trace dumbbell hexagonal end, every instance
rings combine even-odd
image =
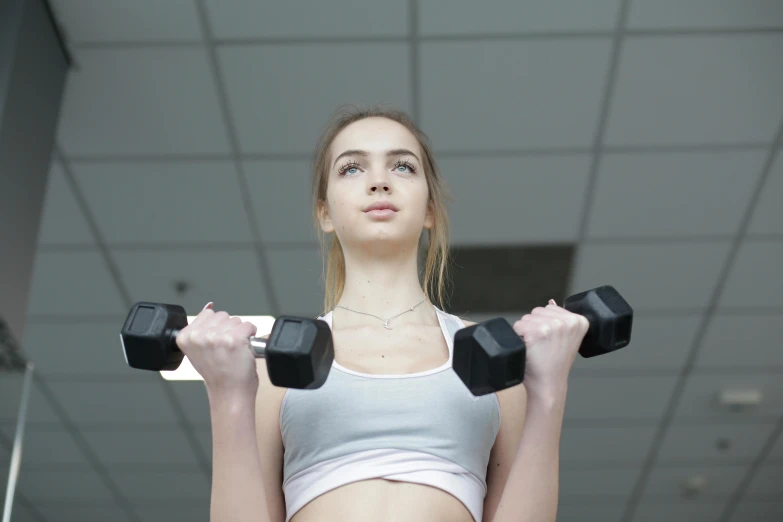
[[[187,325],[187,316],[183,306],[148,302],[137,302],[132,307],[126,319],[121,331],[120,337],[127,364],[132,368],[156,371],[167,371],[176,370],[182,362],[184,355],[176,345],[176,334]]]
[[[455,372],[474,396],[480,396],[511,387],[522,382],[524,375],[526,350],[523,342],[506,320],[502,318],[496,318],[456,331],[454,342],[453,368]]]
[[[316,389],[321,387],[326,381],[334,359],[334,354],[331,330],[325,321],[292,316],[279,316],[270,333],[265,355],[267,362],[267,371],[272,384],[279,387],[302,389]]]
[[[628,345],[630,341],[633,318],[633,310],[615,288],[609,285],[605,285],[568,297],[564,303],[564,307],[570,311],[584,316],[590,321],[590,328],[583,341],[579,351],[583,357],[588,358],[618,350]]]

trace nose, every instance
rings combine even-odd
[[[384,181],[379,181],[370,185],[370,193],[378,193],[376,192],[390,193],[391,188],[388,182]]]
[[[372,173],[368,177],[368,191],[370,194],[379,193],[391,193],[391,186],[388,174],[382,167],[372,168]]]

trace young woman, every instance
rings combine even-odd
[[[449,224],[446,209],[448,195],[426,137],[404,113],[378,108],[338,112],[325,130],[315,154],[313,185],[314,220],[320,233],[332,236],[327,262],[323,319],[331,326],[336,357],[327,382],[318,390],[287,390],[271,386],[263,359],[255,360],[246,342],[257,328],[208,305],[176,340],[204,379],[210,403],[213,441],[212,521],[324,522],[393,521],[417,522],[554,521],[557,507],[558,449],[569,370],[588,325],[586,319],[566,311],[551,301],[515,322],[514,329],[525,340],[528,350],[524,385],[474,398],[451,369],[454,332],[472,323],[444,311],[443,300],[448,277]]]

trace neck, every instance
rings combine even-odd
[[[385,255],[381,257],[361,258],[346,252],[346,279],[343,292],[337,305],[343,306],[353,310],[387,319],[398,314],[402,314],[390,321],[392,327],[405,324],[430,323],[435,315],[419,282],[416,253],[415,249],[409,251],[401,250],[394,255]],[[383,323],[376,318],[335,307],[335,314],[339,313],[340,323],[344,326],[355,326],[370,325],[383,327]],[[414,311],[408,311],[414,306]]]

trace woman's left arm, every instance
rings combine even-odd
[[[491,522],[556,522],[559,488],[559,448],[567,391],[568,375],[582,341],[589,327],[587,319],[557,306],[551,299],[546,308],[538,307],[513,324],[514,331],[523,338],[526,346],[525,375],[523,381],[527,394],[526,414],[520,440],[501,496]]]
[[[528,388],[526,417],[520,441],[498,505],[491,522],[555,522],[557,513],[559,480],[559,447],[562,424],[564,414],[566,389],[564,385],[562,390],[553,389],[549,392]]]

